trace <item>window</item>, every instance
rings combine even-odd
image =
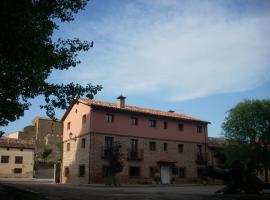
[[[15,164],[22,164],[23,162],[23,157],[21,156],[15,156]]]
[[[103,177],[107,177],[112,175],[112,169],[111,168],[107,166],[103,166],[102,171],[102,175]]]
[[[156,120],[150,120],[149,122],[151,123],[149,124],[151,128],[155,128],[156,126]]]
[[[164,152],[167,152],[168,145],[169,144],[165,143],[163,145]]]
[[[109,123],[113,123],[114,119],[114,116],[111,114],[106,114],[105,119],[106,122]]]
[[[131,152],[138,152],[138,140],[136,139],[131,139]]]
[[[67,177],[69,176],[69,167],[64,167],[64,176]]]
[[[207,131],[207,127],[205,126],[203,128],[205,134]]]
[[[67,143],[67,151],[70,151],[70,143]]]
[[[20,151],[23,151],[23,148],[21,148]]]
[[[82,148],[85,148],[86,144],[86,139],[84,138],[82,138],[81,145]]]
[[[76,108],[75,112],[76,114],[78,110]]]
[[[182,123],[179,123],[178,125],[178,129],[179,131],[183,131],[184,127]]]
[[[109,136],[105,136],[105,149],[112,149],[113,144],[113,140],[114,138]]]
[[[1,163],[9,163],[9,156],[1,156]]]
[[[85,165],[80,165],[79,168],[79,175],[80,177],[84,177],[85,175]]]
[[[131,117],[131,125],[136,126],[138,125],[138,118],[134,117]]]
[[[166,129],[167,129],[168,125],[168,123],[167,122],[163,122],[163,128]]]
[[[8,152],[10,148],[8,147],[6,149]]]
[[[71,124],[71,122],[68,122],[67,125],[67,130],[70,130]]]
[[[129,176],[133,177],[134,176],[140,176],[140,167],[130,167],[129,170]]]
[[[149,142],[149,150],[152,151],[156,151],[156,142]]]
[[[202,126],[197,126],[197,133],[202,133]]]
[[[184,146],[183,144],[178,144],[178,152],[183,152]]]
[[[181,178],[185,178],[186,174],[186,172],[185,168],[179,168],[179,172],[178,170],[179,174],[177,175]]]
[[[197,156],[202,156],[202,145],[197,145]]]
[[[172,169],[172,173],[174,176],[178,176],[178,168],[174,167]]]
[[[22,172],[22,168],[14,168],[14,173],[17,174],[21,174]]]
[[[150,167],[149,170],[149,176],[150,178],[154,178],[155,174],[155,168],[154,167]]]
[[[85,124],[86,122],[86,114],[82,116],[82,124]]]
[[[197,168],[197,176],[199,177],[203,176],[203,168]]]

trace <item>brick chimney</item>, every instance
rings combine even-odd
[[[118,99],[116,103],[118,108],[124,108],[125,106],[125,101],[126,97],[125,97],[121,95],[118,97],[116,98]]]

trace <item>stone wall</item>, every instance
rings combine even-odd
[[[104,179],[102,176],[102,172],[103,166],[108,166],[108,161],[102,158],[102,151],[104,144],[105,136],[113,136],[115,141],[119,141],[122,145],[121,151],[124,155],[123,159],[124,167],[123,171],[118,176],[122,183],[137,183],[145,180],[152,181],[149,173],[150,167],[154,167],[157,176],[160,176],[160,167],[159,162],[172,162],[174,167],[181,168],[185,168],[185,176],[184,178],[172,175],[171,177],[175,177],[177,183],[184,183],[198,180],[198,176],[197,172],[198,168],[204,167],[205,163],[199,165],[196,161],[197,144],[203,145],[202,146],[204,156],[205,150],[205,144],[201,143],[192,143],[168,140],[159,140],[157,139],[109,135],[97,133],[91,133],[86,136],[77,138],[76,140],[69,140],[64,142],[63,164],[62,175],[62,183],[88,183],[88,169],[90,172],[90,183],[104,183]],[[137,139],[139,152],[143,151],[143,156],[141,160],[133,161],[128,160],[128,150],[130,147],[130,139]],[[140,177],[129,177],[129,167],[136,167],[134,166],[140,167]],[[78,171],[81,164],[86,165],[86,173],[85,177],[78,177]],[[156,142],[156,151],[149,151],[149,141]],[[80,148],[80,142],[82,138],[86,138],[87,144],[85,149]],[[69,167],[69,173],[68,178],[64,176],[64,167]],[[178,152],[178,144],[183,144],[184,146],[183,152]],[[167,151],[164,153],[164,143],[167,143]],[[67,143],[70,143],[70,151],[67,152]],[[91,154],[89,155],[89,144]],[[91,144],[88,143],[91,137]],[[89,162],[90,164],[90,170],[89,168]]]
[[[62,141],[62,123],[58,121],[54,121],[50,119],[42,118],[37,118],[33,120],[33,124],[35,127],[35,132],[36,152],[37,160],[42,160],[42,154],[44,150],[45,147],[52,149],[52,153],[48,157],[47,161],[55,161],[61,158],[61,152],[58,146]]]
[[[89,177],[89,152],[90,138],[90,134],[88,134],[78,138],[74,138],[64,142],[63,147],[63,157],[62,168],[61,173],[62,183],[88,183]],[[84,164],[85,168],[85,172],[84,176],[79,176],[79,166]],[[65,177],[65,168],[67,168],[68,166],[69,175]],[[83,149],[82,144],[82,139],[85,139],[85,146]],[[68,152],[67,147],[68,143],[70,145],[70,149]]]

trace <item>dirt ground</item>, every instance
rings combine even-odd
[[[6,182],[0,181],[2,185],[14,187],[20,190],[25,190],[40,195],[41,199],[45,198],[49,200],[105,200],[125,200],[123,199],[132,200],[193,200],[270,200],[270,191],[265,191],[265,194],[257,195],[248,195],[244,194],[232,195],[227,195],[215,194],[215,191],[219,189],[224,186],[204,186],[186,185],[164,186],[146,186],[142,185],[134,186],[110,187],[106,187],[101,185],[70,185],[52,184],[47,182],[23,181],[10,181]]]

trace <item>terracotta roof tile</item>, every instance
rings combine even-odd
[[[161,111],[159,110],[149,109],[133,106],[126,105],[124,106],[126,107],[122,108],[117,107],[116,103],[112,103],[94,100],[86,99],[79,99],[78,101],[80,102],[92,106],[90,105],[98,106],[120,110],[133,112],[137,112],[147,114],[159,116],[164,117],[168,117],[172,118],[188,120],[192,121],[196,121],[205,123],[209,123],[209,122],[192,117],[183,114],[179,114],[170,112]]]
[[[34,141],[30,140],[15,139],[13,138],[1,137],[0,140],[0,147],[4,147],[17,148],[23,148],[34,149],[35,147]]]

